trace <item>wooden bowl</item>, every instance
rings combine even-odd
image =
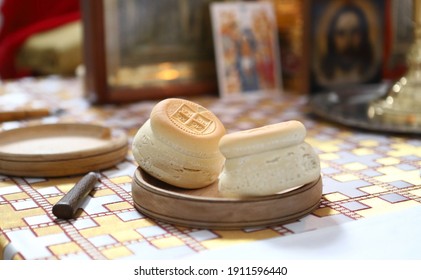
[[[227,198],[219,195],[217,182],[207,187],[199,189],[184,189],[175,187],[160,181],[138,168],[135,172],[132,184],[132,193],[134,205],[137,210],[147,216],[165,222],[186,227],[216,229],[238,229],[282,224],[294,221],[308,214],[318,207],[322,194],[322,181],[321,177],[311,183],[277,194],[260,197],[238,198]]]
[[[128,147],[128,140],[126,134],[121,131],[113,131],[108,128],[96,125],[71,123],[63,123],[59,124],[49,124],[32,126],[4,131],[0,133],[0,174],[16,176],[47,177],[52,177],[74,175],[86,173],[90,171],[95,171],[113,166],[124,159],[127,155]]]

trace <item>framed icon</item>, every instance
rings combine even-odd
[[[261,2],[244,2],[220,3],[216,2],[211,4],[211,13],[213,32],[215,56],[216,60],[219,92],[222,97],[237,96],[255,94],[277,94],[281,91],[280,53],[278,41],[278,32],[275,15],[272,3],[260,1]]]
[[[384,25],[384,6],[385,1],[379,0],[312,0],[310,6],[310,18],[309,23],[311,42],[309,51],[311,55],[310,67],[311,77],[311,92],[359,84],[379,83],[382,78],[382,72]]]
[[[95,103],[119,103],[150,99],[158,99],[176,96],[185,96],[217,93],[217,82],[209,8],[210,0],[158,0],[154,1],[144,0],[87,0],[81,2],[84,38],[85,89],[87,97]]]

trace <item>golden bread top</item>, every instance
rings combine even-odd
[[[189,149],[203,150],[203,152],[214,150],[218,150],[219,139],[225,134],[225,128],[218,118],[210,111],[198,104],[187,100],[176,98],[168,98],[155,105],[150,115],[151,127],[156,137],[167,143],[185,147],[190,145]]]
[[[292,120],[248,130],[241,131],[228,134],[222,137],[219,143],[219,148],[222,154],[227,158],[231,158],[249,155],[286,147],[299,144],[304,141],[306,134],[306,130],[303,124],[298,121]]]

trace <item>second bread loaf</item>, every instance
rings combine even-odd
[[[259,196],[272,194],[308,183],[317,179],[320,175],[320,166],[318,157],[311,146],[304,141],[306,135],[306,131],[304,125],[297,121],[290,121],[258,128],[229,134],[222,137],[219,145],[221,151],[226,158],[225,165],[223,170],[219,177],[219,191],[226,196]]]

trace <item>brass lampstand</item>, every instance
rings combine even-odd
[[[407,55],[408,70],[406,74],[395,83],[390,89],[385,96],[372,102],[368,108],[368,118],[380,122],[396,126],[403,126],[417,128],[421,128],[421,0],[413,0],[414,37],[414,41]]]

